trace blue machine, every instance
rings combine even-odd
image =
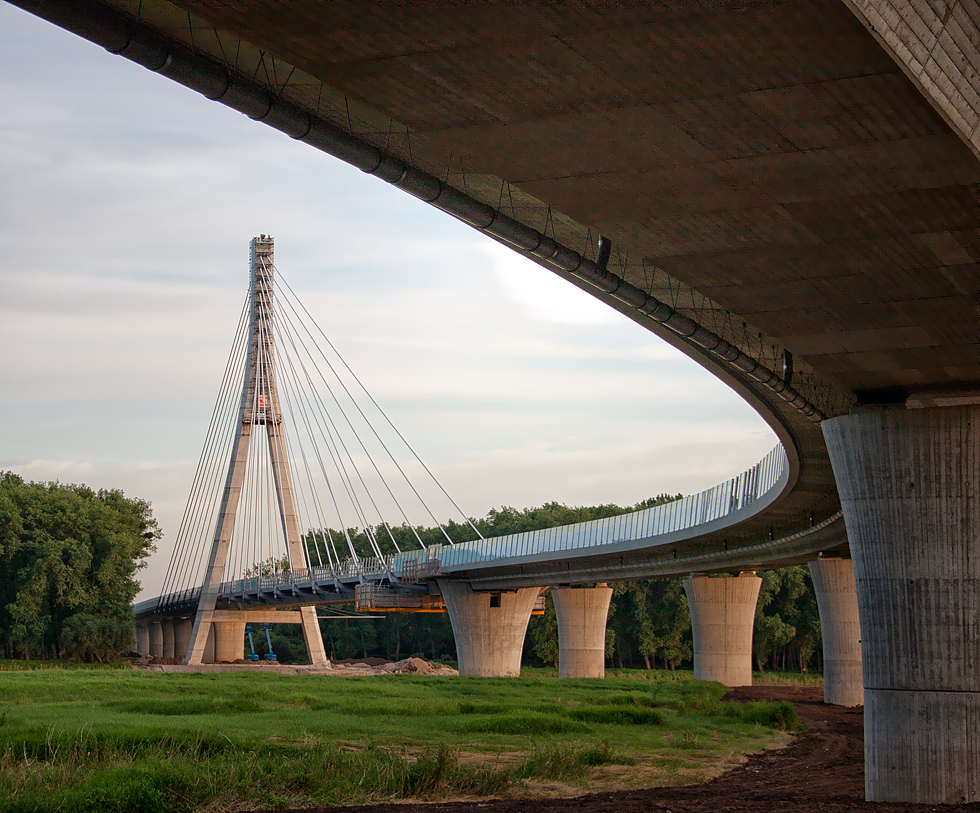
[[[251,652],[249,656],[249,660],[253,661],[257,661],[260,659],[258,655],[255,650],[254,645],[252,634],[253,631],[251,625],[246,625],[245,631],[248,636]]]
[[[264,624],[264,630],[266,634],[268,648],[268,652],[264,659],[271,661],[277,661],[277,657],[274,653],[271,643],[270,633],[271,625],[269,624]]]

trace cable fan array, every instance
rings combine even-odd
[[[242,311],[161,594],[161,605],[192,592],[201,584],[210,559],[216,555],[219,518],[232,526],[221,580],[247,579],[327,566],[333,575],[357,571],[368,556],[383,563],[388,555],[425,548],[426,544],[454,542],[435,512],[455,516],[481,536],[349,367],[271,262],[258,255],[250,289]],[[303,561],[295,561],[297,547],[286,543],[291,521],[297,523],[302,535]],[[237,472],[234,463],[236,443],[247,445],[243,469]],[[440,539],[423,539],[417,526],[425,524],[439,529]]]

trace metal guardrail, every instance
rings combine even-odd
[[[649,538],[685,530],[721,519],[749,506],[777,484],[789,464],[783,447],[778,445],[753,467],[726,482],[682,499],[651,508],[593,521],[457,544],[453,546],[431,546],[428,552],[430,560],[437,558],[441,567],[554,552],[559,552]]]
[[[415,551],[378,558],[347,559],[332,566],[326,565],[224,582],[219,586],[219,595],[232,601],[282,593],[316,593],[344,582],[351,588],[358,583],[394,578],[409,583],[436,576],[446,566],[473,565],[503,559],[595,547],[646,539],[690,529],[722,519],[748,507],[777,485],[787,469],[788,461],[783,446],[777,445],[757,464],[733,478],[706,490],[669,503],[604,519],[456,544],[431,546],[425,551]],[[149,612],[194,603],[199,599],[202,587],[194,587],[137,603],[136,613]]]

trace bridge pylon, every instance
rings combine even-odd
[[[290,473],[289,456],[276,382],[276,368],[274,338],[274,242],[271,236],[261,235],[250,242],[250,259],[249,340],[235,436],[207,566],[189,643],[183,658],[185,664],[202,664],[214,617],[219,590],[224,578],[245,477],[253,430],[264,431],[268,442],[268,457],[279,520],[285,540],[290,569],[299,570],[308,567],[305,548],[300,530],[294,490]],[[314,605],[300,608],[302,630],[311,663],[319,667],[328,664]]]

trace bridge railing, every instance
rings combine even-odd
[[[578,549],[648,538],[685,530],[724,518],[749,506],[776,485],[786,470],[788,463],[783,446],[777,445],[759,463],[726,482],[676,501],[630,513],[587,522],[457,544],[453,546],[434,546],[429,549],[428,559],[437,558],[441,567],[499,559]]]

